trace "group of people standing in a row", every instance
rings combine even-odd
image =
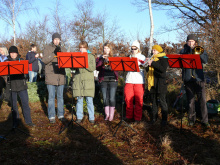
[[[166,100],[167,87],[166,78],[166,71],[169,65],[168,63],[168,59],[161,46],[155,44],[152,48],[152,56],[150,59],[141,54],[140,44],[138,41],[134,41],[131,46],[131,53],[130,57],[136,57],[141,72],[128,72],[125,81],[124,93],[126,106],[126,121],[132,121],[139,122],[142,118],[143,99],[145,88],[145,83],[147,84],[147,89],[151,96],[152,108],[150,116],[152,124],[156,122],[158,117],[158,102],[161,106],[162,118],[161,123],[163,127],[167,124],[168,108]],[[77,97],[76,109],[77,123],[81,122],[83,118],[83,100],[86,99],[90,123],[95,123],[94,109],[93,100],[95,92],[94,73],[95,70],[99,71],[98,78],[100,88],[102,92],[105,115],[105,120],[113,121],[116,103],[116,92],[118,84],[118,71],[111,71],[111,67],[108,63],[108,58],[113,56],[113,50],[110,43],[105,43],[103,47],[103,55],[95,59],[94,55],[89,51],[87,42],[83,41],[79,43],[79,48],[80,52],[88,52],[88,68],[78,68],[73,75],[73,85],[72,83],[73,97]],[[46,46],[43,52],[44,55],[42,61],[45,66],[45,84],[47,85],[48,93],[48,116],[50,123],[55,123],[55,118],[56,114],[55,109],[55,94],[57,94],[57,116],[60,121],[65,121],[64,112],[64,104],[63,95],[64,85],[66,84],[65,69],[58,67],[57,52],[66,52],[67,50],[60,45],[61,37],[57,32],[52,35],[52,43]],[[204,125],[208,125],[208,117],[206,105],[203,69],[183,69],[183,80],[186,87],[186,92],[189,104],[189,124],[193,125],[195,122],[195,103],[194,95],[197,94],[200,102],[200,106],[202,113],[202,122]],[[12,94],[12,112],[17,126],[18,123],[19,115],[17,107],[17,94],[21,97],[23,113],[27,125],[34,126],[31,120],[30,111],[28,100],[27,86],[24,75],[11,75],[10,78]],[[17,47],[11,46],[9,49],[9,56],[6,57],[5,47],[0,48],[0,57],[1,63],[5,58],[9,61],[21,60]],[[197,42],[197,38],[192,34],[187,36],[187,40],[183,50],[181,50],[180,54],[192,54],[192,50],[195,46]],[[202,63],[207,63],[208,58],[205,50],[201,57],[200,55]],[[29,63],[33,63],[39,57],[35,54],[28,57]],[[36,53],[35,45],[32,45],[32,51]],[[145,81],[144,70],[147,72],[146,82]],[[35,73],[31,72],[31,77],[35,77]],[[33,72],[36,71],[32,64]]]

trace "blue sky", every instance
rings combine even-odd
[[[128,42],[132,42],[132,41],[137,39],[137,34],[139,34],[139,37],[142,41],[145,38],[150,36],[150,22],[149,11],[147,10],[140,12],[139,13],[137,7],[131,4],[131,0],[93,0],[95,9],[94,8],[94,13],[101,12],[106,9],[109,16],[117,19],[118,24],[125,33],[127,37]],[[166,14],[166,10],[158,11],[153,10],[154,24],[154,38],[160,43],[158,44],[168,41],[177,42],[176,32],[171,32],[165,33],[161,35],[157,35],[160,31],[161,28],[165,25],[172,26],[171,19]],[[39,14],[30,12],[19,17],[19,21],[21,25],[21,28],[24,27],[25,23],[32,19],[38,20],[42,19],[44,15],[50,15],[52,10],[55,6],[56,0],[35,0],[34,5],[39,10]],[[61,0],[62,7],[63,11],[62,13],[70,18],[73,13],[75,9],[74,5],[74,0]],[[5,29],[9,29],[3,21],[0,21],[1,26],[0,27],[0,36],[3,36],[5,32]],[[13,33],[12,30],[9,31],[12,37]]]

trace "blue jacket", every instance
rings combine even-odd
[[[7,60],[7,56],[1,55],[0,53],[0,62],[5,62],[3,61]]]
[[[182,78],[184,82],[193,81],[204,81],[204,74],[203,69],[182,69]],[[185,43],[184,47],[185,48],[180,51],[180,54],[192,54],[192,50],[191,47],[190,47],[186,44]],[[201,61],[202,64],[206,64],[208,61],[208,56],[205,50],[203,53],[203,54],[200,55]],[[191,77],[194,76],[195,78]]]
[[[38,72],[39,68],[38,64],[38,60],[39,59],[35,58],[36,53],[32,51],[29,51],[26,56],[26,60],[28,60],[30,65],[31,63],[32,65],[32,70],[30,70],[30,67],[29,70],[30,71]]]

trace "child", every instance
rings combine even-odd
[[[18,94],[21,100],[24,118],[27,125],[32,127],[35,126],[32,122],[30,113],[29,100],[28,102],[27,84],[24,75],[25,74],[18,74],[14,75],[10,75],[10,80],[9,78],[11,91],[12,101],[12,111],[13,123],[13,127],[17,127],[19,123],[19,114],[17,104],[17,94]],[[16,61],[23,60],[20,56],[18,52],[18,50],[16,46],[12,46],[9,48],[9,52],[8,61]]]

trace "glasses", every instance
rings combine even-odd
[[[84,47],[78,47],[81,48],[86,48]]]
[[[139,48],[131,48],[131,50],[137,50]]]

